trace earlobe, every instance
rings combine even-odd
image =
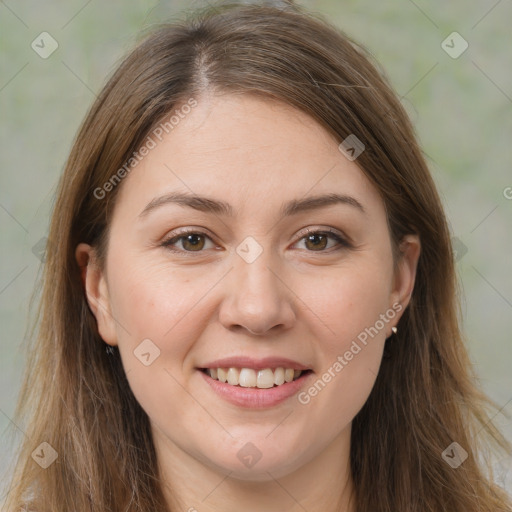
[[[400,244],[400,253],[395,276],[393,293],[392,295],[394,299],[393,303],[397,302],[401,304],[404,310],[409,303],[414,288],[419,258],[421,251],[421,243],[418,235],[409,234],[404,237]]]
[[[117,338],[115,328],[115,322],[111,313],[111,307],[107,284],[104,273],[100,268],[98,264],[95,249],[91,246],[85,243],[80,243],[75,250],[75,258],[81,270],[81,278],[88,304],[97,321],[98,331],[103,340],[110,345],[117,346]]]

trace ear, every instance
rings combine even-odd
[[[408,305],[414,288],[418,262],[421,250],[421,244],[418,236],[413,234],[404,236],[399,246],[399,253],[394,278],[393,289],[391,295],[391,305],[397,303],[401,304],[402,309],[397,318],[399,318]]]
[[[115,327],[115,322],[111,312],[111,307],[106,278],[103,272],[98,265],[96,253],[93,247],[84,243],[80,243],[75,250],[75,257],[78,264],[81,269],[82,282],[85,289],[86,297],[89,305],[96,319],[99,333],[103,340],[108,344],[113,346],[117,345],[117,337]]]

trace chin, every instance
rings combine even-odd
[[[266,457],[265,453],[261,453],[261,458],[252,460],[242,453],[239,458],[236,454],[234,459],[222,457],[218,460],[214,460],[210,459],[210,465],[214,466],[217,471],[228,474],[230,478],[244,481],[261,482],[265,482],[286,476],[297,469],[297,461],[290,462],[290,454],[282,453],[276,454],[275,452]]]

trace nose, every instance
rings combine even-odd
[[[262,335],[288,329],[293,325],[295,320],[294,303],[294,294],[281,272],[270,267],[270,259],[265,256],[271,251],[264,251],[254,262],[248,263],[236,255],[233,270],[227,275],[226,292],[225,297],[220,307],[219,319],[225,328],[230,330],[243,329],[254,335]]]

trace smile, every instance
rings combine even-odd
[[[313,375],[312,370],[297,370],[279,367],[273,370],[269,368],[256,370],[249,368],[238,368],[234,367],[226,368],[197,368],[198,372],[216,396],[238,407],[253,408],[269,408],[277,405],[296,394],[307,385],[309,377]]]
[[[207,373],[211,378],[230,385],[251,388],[267,389],[297,380],[302,374],[311,370],[305,371],[279,367],[274,369],[269,368],[257,370],[250,368],[207,368],[201,370]]]

